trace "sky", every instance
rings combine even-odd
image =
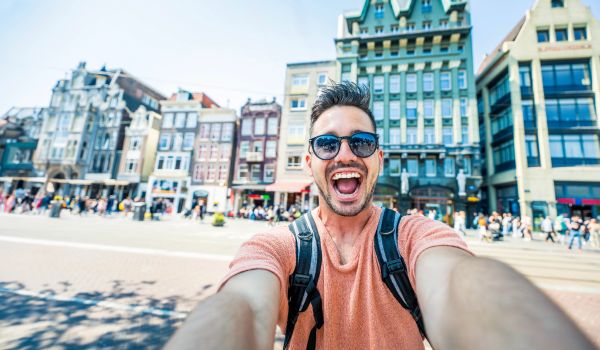
[[[206,93],[222,106],[238,109],[249,99],[274,98],[282,103],[286,63],[335,59],[334,39],[337,33],[338,17],[342,12],[360,9],[364,0],[150,0],[0,0],[0,115],[12,107],[48,106],[52,88],[58,79],[68,77],[79,61],[86,61],[89,69],[99,69],[103,64],[110,68],[122,68],[167,96],[181,88]],[[475,68],[479,66],[486,52],[490,52],[533,4],[533,0],[471,0]],[[598,18],[600,12],[600,0],[582,0]]]

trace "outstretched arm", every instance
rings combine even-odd
[[[264,270],[251,270],[232,277],[223,287],[221,291],[201,302],[186,320],[184,324],[170,340],[165,349],[248,349],[272,349],[274,341],[279,302],[279,281],[272,273]]]
[[[423,313],[428,339],[434,349],[595,349],[593,345],[577,327],[569,317],[544,294],[523,276],[505,264],[495,260],[471,256],[458,248],[446,247],[435,247],[425,250],[418,259],[415,274],[418,299]]]

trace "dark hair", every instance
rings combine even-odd
[[[321,89],[319,94],[312,108],[310,123],[310,134],[312,138],[313,126],[322,113],[334,106],[350,106],[358,108],[367,114],[375,132],[376,128],[374,117],[369,107],[370,101],[370,93],[369,88],[365,85],[358,85],[354,83],[346,81],[339,83],[330,81],[329,85]]]

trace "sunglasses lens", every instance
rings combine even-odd
[[[321,135],[323,136],[316,137],[313,141],[312,147],[314,152],[318,157],[322,159],[327,160],[331,159],[335,157],[339,150],[340,145],[340,141],[337,137],[329,135]]]
[[[349,144],[352,151],[356,156],[364,158],[371,156],[377,148],[377,140],[375,135],[367,133],[355,133],[350,139]]]

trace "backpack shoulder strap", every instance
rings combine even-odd
[[[374,240],[374,244],[377,257],[381,270],[382,279],[395,298],[403,307],[409,311],[417,324],[422,336],[426,336],[424,325],[421,313],[415,293],[410,283],[407,266],[400,252],[398,245],[398,228],[401,217],[400,214],[390,209],[383,208]]]
[[[320,238],[313,217],[309,211],[289,225],[289,229],[294,234],[296,245],[296,266],[294,271],[289,278],[288,301],[288,316],[285,334],[284,349],[288,348],[299,314],[307,310],[309,304],[313,306],[313,311],[315,323],[308,340],[307,349],[314,349],[316,345],[316,331],[324,324],[321,295],[317,289],[317,285],[321,268],[321,251]]]

